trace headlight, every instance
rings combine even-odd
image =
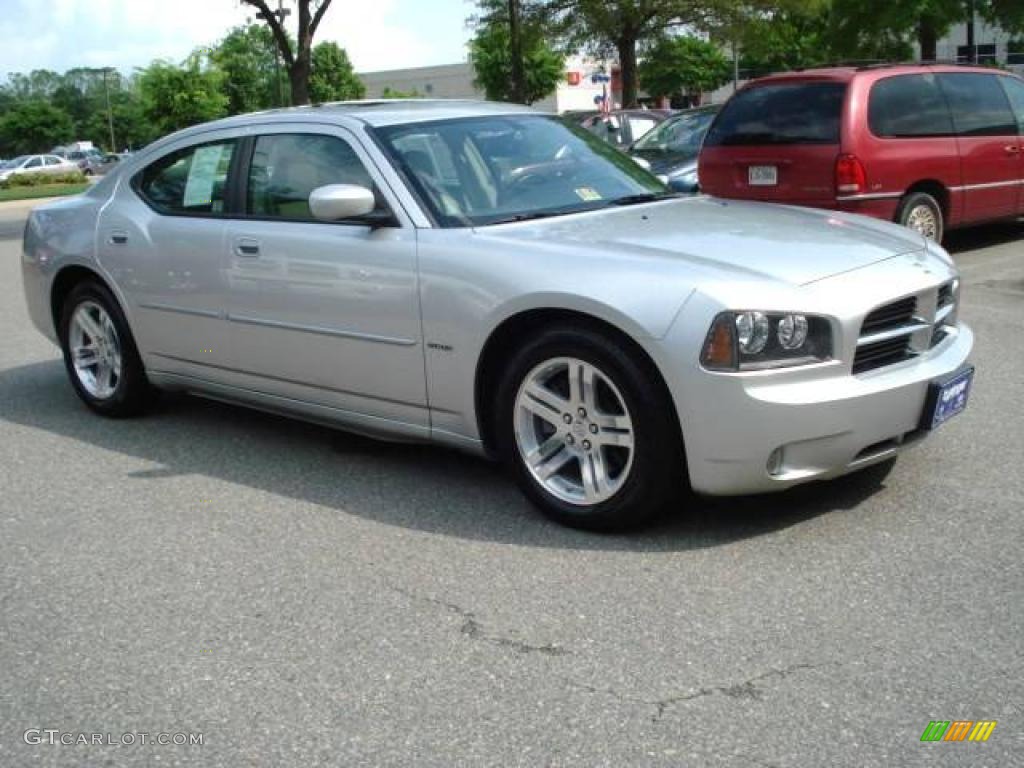
[[[707,369],[721,371],[745,371],[797,366],[818,363],[831,359],[833,351],[831,325],[826,318],[795,313],[785,313],[744,310],[720,313],[711,325],[701,355],[701,364]]]

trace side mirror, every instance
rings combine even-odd
[[[362,186],[345,184],[332,184],[313,189],[309,198],[310,211],[315,218],[324,221],[336,221],[365,216],[375,209],[375,198],[372,191]]]

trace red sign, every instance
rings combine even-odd
[[[577,71],[568,71],[567,74],[567,81],[570,86],[576,86],[580,84],[581,80],[581,73]]]

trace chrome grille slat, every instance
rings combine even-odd
[[[855,375],[902,362],[924,352],[942,341],[947,335],[946,327],[955,316],[957,299],[953,280],[945,284],[913,296],[905,297],[876,308],[867,315],[862,323],[851,371]]]

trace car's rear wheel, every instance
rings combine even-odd
[[[657,516],[673,498],[678,499],[686,469],[674,411],[657,376],[613,340],[594,331],[564,328],[545,331],[521,348],[509,363],[498,391],[498,434],[501,453],[524,492],[546,515],[565,525],[594,530],[614,530],[639,526]]]
[[[151,390],[135,342],[119,304],[108,289],[97,282],[82,282],[71,290],[62,307],[60,326],[60,338],[66,369],[76,393],[93,410],[103,415],[117,417],[136,415],[144,409],[151,397]]]
[[[901,203],[897,216],[899,223],[938,243],[942,242],[944,231],[944,219],[942,209],[938,202],[932,195],[922,192],[916,192],[906,196]]]

